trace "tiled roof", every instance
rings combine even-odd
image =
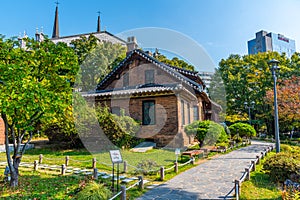
[[[133,87],[122,89],[124,88],[120,88],[111,90],[103,90],[97,91],[93,93],[82,93],[81,95],[84,97],[93,97],[98,96],[102,97],[107,96],[124,96],[137,94],[142,94],[151,92],[152,93],[173,91],[178,91],[183,89],[182,85],[180,84],[171,84],[169,85],[152,85],[154,86],[141,85]]]
[[[95,36],[103,34],[107,34],[111,36],[125,44],[127,43],[126,41],[114,35],[107,31],[103,31],[99,32],[94,32],[88,33],[78,34],[66,36],[64,36],[56,38],[51,38],[52,41],[61,40],[71,38],[75,38],[79,37],[84,36],[94,35]]]
[[[200,84],[190,79],[178,72],[175,68],[168,65],[157,60],[151,56],[150,56],[143,51],[138,49],[134,49],[136,50],[131,51],[129,55],[115,68],[97,85],[97,89],[98,88],[105,84],[109,79],[113,77],[113,74],[121,68],[134,54],[138,54],[139,55],[150,62],[157,66],[171,75],[175,77],[184,83],[190,86],[196,90],[200,92],[203,92],[203,86]],[[186,70],[184,71],[188,71],[190,70]]]

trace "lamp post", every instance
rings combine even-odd
[[[276,153],[279,153],[280,151],[280,143],[279,132],[278,117],[278,113],[277,96],[277,92],[276,85],[277,79],[276,74],[276,70],[278,70],[280,69],[278,65],[280,61],[273,59],[269,61],[268,64],[271,65],[271,70],[274,83],[274,111],[275,129],[275,135],[276,149]]]
[[[249,121],[250,126],[251,124],[251,109],[253,109],[255,104],[255,103],[253,100],[250,104],[249,106],[248,103],[249,102],[244,102],[245,109],[248,109]]]

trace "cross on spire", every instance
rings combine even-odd
[[[56,6],[58,6],[59,2],[58,0],[55,2]]]

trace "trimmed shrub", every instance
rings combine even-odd
[[[147,160],[143,160],[142,162],[138,163],[137,168],[135,171],[136,174],[142,174],[144,175],[151,174],[152,169],[153,170],[156,170],[159,165],[153,160],[149,160],[151,159]]]
[[[271,178],[275,181],[283,182],[287,179],[291,179],[296,182],[299,182],[300,172],[300,154],[298,153],[280,152],[282,153],[275,154],[265,160],[263,167],[267,171]]]
[[[76,196],[78,200],[95,200],[97,199],[102,200],[106,200],[110,198],[111,196],[112,195],[110,190],[102,184],[99,184],[93,181],[89,183],[76,195]]]
[[[199,142],[201,147],[204,145],[214,145],[217,143],[227,143],[228,141],[228,137],[223,127],[219,124],[212,121],[211,121],[205,120],[207,121],[195,121],[189,125],[185,126],[185,132],[189,135],[194,135],[195,137]]]
[[[229,126],[230,132],[232,136],[234,136],[238,134],[240,137],[244,137],[249,138],[255,136],[256,136],[256,131],[252,126],[248,124],[242,123],[238,122],[240,123],[231,124],[233,125]]]
[[[128,116],[123,116],[125,115],[118,116],[114,114],[110,113],[110,111],[108,107],[102,107],[98,106],[96,110],[96,113],[99,124],[103,131],[106,135],[116,146],[121,147],[129,148],[141,142],[142,140],[135,137],[136,132],[139,130],[139,124],[132,118]]]

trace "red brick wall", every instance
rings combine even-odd
[[[0,119],[0,145],[6,144],[5,143],[5,136],[4,129],[5,131],[4,123],[1,117]]]
[[[143,138],[148,138],[152,139],[156,142],[159,147],[164,146],[169,144],[174,138],[178,133],[178,124],[177,101],[177,97],[174,95],[165,95],[167,96],[150,97],[146,97],[126,99],[120,99],[109,101],[105,101],[106,105],[111,106],[116,106],[125,109],[125,113],[135,119],[142,122],[142,102],[145,100],[154,100],[156,108],[155,114],[156,114],[156,125],[141,125],[140,131],[137,134],[138,137]],[[182,145],[184,142],[182,140]]]

